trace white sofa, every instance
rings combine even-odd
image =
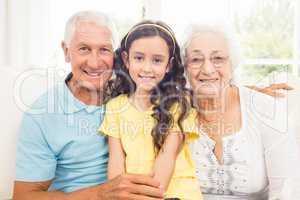
[[[17,135],[18,129],[21,119],[22,113],[26,107],[25,105],[29,105],[36,98],[45,91],[46,91],[47,87],[51,87],[52,81],[48,82],[45,76],[38,75],[37,71],[25,71],[21,72],[9,70],[9,67],[0,67],[0,76],[1,106],[2,113],[0,116],[1,127],[0,154],[0,200],[9,199],[12,197],[12,191],[15,174],[15,158]],[[300,108],[300,79],[290,77],[287,82],[295,87],[295,91],[290,92],[289,97],[289,104],[298,104]],[[292,117],[295,121],[300,120],[300,109],[298,111],[294,109],[290,111]],[[300,123],[296,123],[293,125],[298,131],[298,140],[300,146]],[[277,82],[284,81],[286,80],[279,76],[270,82]]]
[[[46,90],[47,84],[46,77],[38,75],[36,71],[32,70],[20,71],[11,70],[9,66],[0,66],[0,85],[1,97],[0,101],[1,109],[0,121],[1,126],[0,154],[0,200],[9,199],[12,197],[12,191],[15,174],[15,160],[16,150],[17,134],[24,109],[33,102],[33,100]]]

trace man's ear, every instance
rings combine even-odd
[[[123,51],[121,54],[122,60],[128,70],[129,67],[129,57],[127,53],[128,52]]]
[[[65,60],[65,62],[70,62],[69,48],[68,48],[66,43],[63,41],[61,43],[62,50],[63,49]]]

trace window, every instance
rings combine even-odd
[[[242,66],[243,78],[244,83],[254,83],[259,80],[264,76],[274,71],[284,71],[288,73],[293,73],[294,75],[298,75],[299,48],[299,38],[298,34],[299,24],[299,20],[296,15],[299,6],[295,0],[256,0],[246,1],[230,0],[233,22],[242,47],[244,58],[244,65]]]
[[[300,4],[299,0],[246,0],[242,1],[236,0],[226,0],[222,1],[214,0],[209,1],[201,0],[191,0],[179,1],[165,0],[160,2],[156,2],[156,6],[160,8],[160,19],[168,23],[173,28],[179,40],[182,36],[184,28],[188,23],[198,22],[203,23],[228,23],[234,28],[240,42],[244,59],[240,70],[241,76],[240,80],[246,84],[251,84],[255,83],[268,74],[275,71],[291,73],[298,76],[300,55],[300,51],[299,47],[300,41],[300,14],[298,14],[300,10]]]
[[[143,0],[134,0],[132,4],[127,1],[111,0],[108,1],[90,0],[79,1],[79,0],[70,1],[68,0],[50,0],[50,24],[52,32],[51,44],[53,44],[52,49],[52,55],[50,55],[50,64],[57,65],[64,65],[64,60],[60,44],[63,38],[65,25],[69,17],[73,15],[76,12],[84,10],[96,10],[107,14],[112,17],[112,18],[116,24],[121,37],[123,34],[127,32],[130,27],[142,19],[143,11]]]
[[[218,22],[220,23],[228,21],[228,11],[229,5],[227,1],[213,0],[208,1],[200,0],[190,0],[180,1],[164,0],[161,5],[162,9],[161,19],[167,23],[172,27],[179,38],[180,39],[186,26],[191,23],[214,23]]]
[[[208,1],[204,0],[187,0],[183,1],[165,0],[142,0],[120,1],[116,0],[104,1],[95,0],[75,1],[64,1],[54,0],[50,2],[50,18],[49,23],[53,34],[50,39],[52,52],[49,59],[51,63],[60,64],[64,63],[61,50],[59,45],[62,40],[65,22],[74,12],[81,10],[97,10],[105,12],[114,18],[121,34],[120,37],[134,24],[144,18],[157,19],[165,21],[174,31],[180,41],[182,37],[183,31],[187,24],[195,22],[208,23],[230,23],[236,32],[242,48],[242,52],[244,56],[243,63],[240,69],[243,83],[254,83],[259,80],[264,76],[274,71],[285,71],[299,76],[300,54],[300,0],[246,0],[242,1],[236,0],[212,0]]]

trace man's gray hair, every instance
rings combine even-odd
[[[69,45],[71,41],[78,24],[82,22],[91,22],[97,24],[95,25],[103,26],[107,27],[111,32],[112,36],[112,45],[115,50],[118,47],[119,41],[118,35],[115,24],[113,22],[106,14],[96,11],[80,11],[71,16],[67,22],[65,27],[64,42],[68,45]]]
[[[182,45],[182,56],[184,63],[186,60],[186,51],[190,44],[193,39],[204,34],[210,33],[219,35],[224,38],[228,46],[229,50],[229,54],[230,60],[232,64],[232,69],[233,71],[239,67],[241,60],[241,55],[240,46],[237,40],[237,37],[230,28],[224,26],[218,25],[208,25],[193,24],[189,25],[184,34],[184,38]]]

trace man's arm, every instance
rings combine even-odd
[[[268,86],[264,87],[258,87],[254,85],[246,85],[247,88],[263,93],[273,97],[285,97],[285,94],[277,91],[280,90],[285,90],[290,91],[288,90],[293,90],[293,87],[285,83],[275,83],[277,84],[272,84]]]
[[[52,181],[40,182],[33,182],[35,183],[17,181],[15,182],[13,200],[80,200],[126,200],[124,199],[133,200],[156,200],[163,199],[163,191],[159,187],[160,184],[151,177],[150,176],[129,174],[123,174],[125,175],[120,175],[113,179],[101,185],[95,186],[69,193],[57,192],[49,192],[47,191]]]
[[[43,200],[54,199],[58,199],[65,200],[67,195],[62,192],[46,192],[49,187],[51,183],[51,181],[39,182],[29,182],[15,181],[13,195],[13,200],[31,200],[38,199]]]

